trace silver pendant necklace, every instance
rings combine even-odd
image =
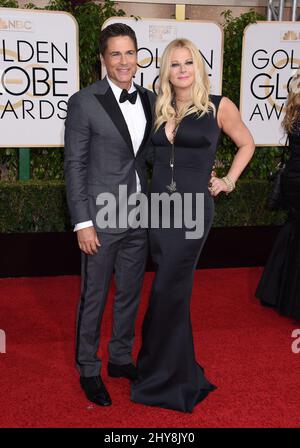
[[[171,181],[169,185],[166,185],[167,190],[171,193],[173,193],[177,190],[176,183],[174,179],[174,175],[175,155],[175,148],[174,143],[176,135],[180,122],[181,121],[178,121],[177,109],[175,100],[172,101],[172,106],[173,106],[176,112],[175,119],[175,127],[172,133],[172,139],[171,148],[170,159],[169,163],[171,170]]]
[[[176,185],[176,183],[174,179],[174,172],[175,156],[175,152],[174,141],[178,127],[179,123],[174,129],[172,134],[173,134],[172,144],[171,149],[170,159],[169,163],[171,170],[171,181],[169,185],[166,185],[166,187],[171,194],[177,190]]]

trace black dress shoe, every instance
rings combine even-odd
[[[134,382],[137,378],[137,372],[136,368],[132,363],[123,365],[114,364],[110,362],[108,364],[108,375],[112,377],[124,377]]]
[[[112,404],[110,396],[102,380],[100,375],[93,377],[80,377],[80,383],[85,393],[88,400],[100,406],[108,406]]]

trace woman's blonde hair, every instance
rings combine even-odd
[[[298,69],[296,73],[291,80],[289,84],[289,91],[286,104],[286,111],[285,116],[282,122],[282,125],[286,133],[291,133],[295,128],[295,123],[299,120],[300,116],[300,69]]]
[[[159,77],[160,75],[160,85],[155,110],[156,117],[155,124],[155,128],[158,129],[161,124],[176,116],[176,112],[173,104],[174,96],[174,90],[172,85],[169,81],[169,76],[171,65],[171,53],[176,48],[185,48],[189,50],[191,54],[194,66],[195,78],[194,84],[192,86],[191,104],[187,104],[182,110],[178,119],[179,120],[185,116],[196,112],[200,117],[211,110],[212,110],[215,116],[216,109],[214,105],[209,99],[209,91],[210,87],[209,78],[206,72],[203,59],[198,49],[190,40],[181,38],[171,41],[165,49],[162,56]]]

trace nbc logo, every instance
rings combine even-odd
[[[2,19],[1,18],[0,16],[0,30],[4,30],[8,29],[8,25],[7,22]]]
[[[33,30],[33,26],[31,21],[27,20],[21,20],[11,19],[5,20],[0,17],[0,31],[31,31]]]

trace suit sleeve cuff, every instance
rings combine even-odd
[[[78,232],[77,231],[82,229],[85,228],[93,226],[93,224],[92,220],[87,221],[83,222],[82,222],[75,225],[74,230],[74,232]]]

